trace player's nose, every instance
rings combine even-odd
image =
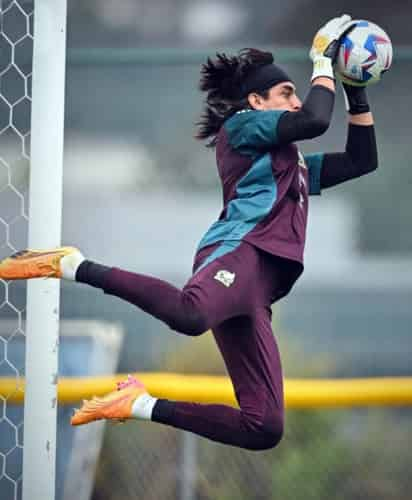
[[[302,107],[302,103],[300,99],[297,96],[293,96],[292,102],[292,106],[294,111],[299,111]]]

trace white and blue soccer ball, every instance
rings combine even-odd
[[[371,22],[364,20],[358,20],[355,27],[346,35],[342,39],[338,54],[335,70],[336,76],[344,82],[351,85],[360,86],[365,86],[380,80],[382,74],[390,68],[392,62],[393,52],[391,40],[385,31],[377,25]]]

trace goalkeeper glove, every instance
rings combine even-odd
[[[318,77],[326,77],[334,79],[333,64],[335,63],[339,49],[340,39],[354,27],[355,23],[349,15],[345,14],[328,21],[325,25],[319,29],[314,38],[310,53],[310,57],[313,62],[313,72],[311,81]]]
[[[345,101],[345,105],[347,112],[353,115],[369,112],[370,110],[365,87],[353,86],[342,82],[343,92]]]

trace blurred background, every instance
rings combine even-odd
[[[314,33],[328,18],[344,13],[341,2],[243,0],[69,0],[64,173],[63,243],[79,246],[90,259],[163,278],[181,287],[189,277],[197,243],[221,210],[221,195],[213,152],[192,138],[202,107],[202,96],[197,87],[201,62],[218,51],[232,52],[251,45],[271,50],[295,81],[301,98],[307,93],[312,66],[307,55]],[[336,377],[412,375],[412,173],[410,157],[410,119],[412,76],[411,2],[396,0],[385,5],[369,0],[363,2],[345,1],[344,12],[375,22],[388,32],[394,45],[394,64],[381,83],[369,89],[370,103],[375,116],[380,168],[371,175],[324,192],[311,200],[305,272],[291,294],[274,306],[274,330],[280,344],[286,377]],[[276,450],[258,454],[226,447],[151,423],[107,428],[94,479],[92,500],[165,499],[379,499],[411,499],[410,410],[368,409],[288,411],[285,439]],[[0,258],[26,246],[30,129],[32,1],[2,0],[2,34],[0,41]],[[195,339],[182,337],[130,305],[86,287],[62,283],[62,319],[98,319],[121,326],[125,337],[116,371],[167,371],[226,374],[210,335]],[[323,137],[300,145],[304,152],[344,150],[346,137],[346,118],[339,88],[333,124]],[[21,282],[2,288],[1,318],[18,323],[25,314],[25,287]],[[12,372],[5,349],[2,373]]]

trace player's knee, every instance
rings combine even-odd
[[[249,432],[249,441],[247,447],[248,449],[258,451],[271,449],[277,446],[283,437],[284,429],[284,425],[283,416],[275,411],[271,416],[260,422],[258,424],[254,423],[253,428]]]
[[[269,449],[276,447],[282,439],[284,431],[283,419],[279,417],[274,417],[269,421],[264,423],[260,431],[261,433],[261,440],[262,450]]]
[[[181,327],[180,331],[185,334],[191,336],[198,336],[206,332],[208,329],[206,318],[201,315],[192,317],[188,318],[187,317]]]
[[[182,293],[181,300],[181,308],[182,314],[178,325],[178,331],[189,336],[198,336],[207,331],[210,328],[208,316],[197,294],[190,290],[186,290]]]
[[[169,325],[172,329],[180,333],[190,336],[198,336],[207,331],[208,329],[208,323],[205,314],[193,307],[185,309],[180,316],[175,318]]]

